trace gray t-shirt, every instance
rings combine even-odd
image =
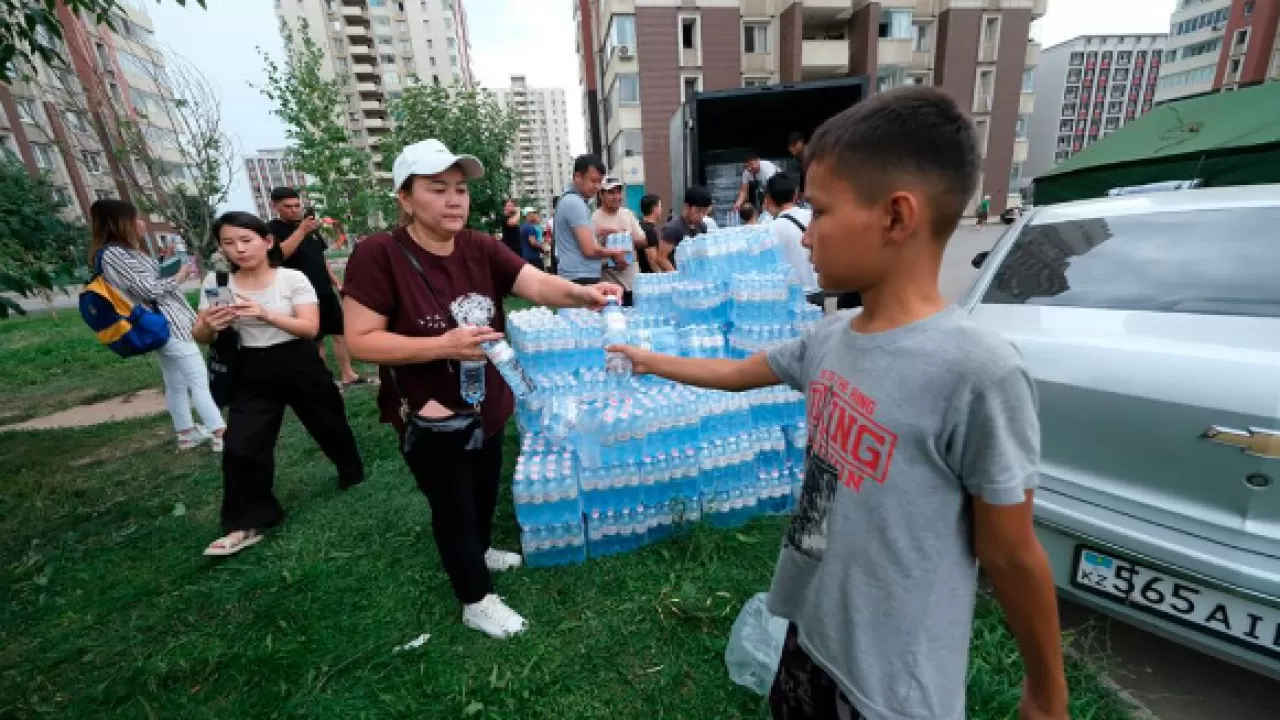
[[[803,489],[776,568],[769,599],[770,611],[797,624],[801,645],[869,720],[962,720],[965,712],[965,679],[978,576],[971,531],[971,496],[1002,505],[1020,503],[1037,481],[1040,437],[1035,390],[1016,349],[1007,341],[970,323],[958,309],[950,308],[923,320],[884,333],[860,334],[850,328],[851,311],[826,317],[801,338],[767,352],[770,366],[786,384],[806,393],[810,436]]]
[[[584,197],[571,187],[557,204],[555,210],[553,232],[559,275],[568,279],[600,279],[602,271],[602,260],[598,258],[588,258],[583,255],[574,228],[585,226],[595,239],[590,210]]]

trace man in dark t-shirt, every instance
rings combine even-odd
[[[517,255],[521,255],[521,216],[515,201],[509,198],[504,204],[501,231],[501,241]]]
[[[640,226],[644,233],[646,244],[643,252],[636,254],[640,273],[651,273],[659,271],[657,264],[658,251],[660,240],[657,224],[661,221],[663,209],[660,197],[654,194],[647,194],[641,198],[640,204],[641,216]]]
[[[320,223],[315,216],[314,210],[304,210],[299,193],[292,187],[278,187],[272,190],[271,197],[276,218],[268,222],[268,228],[277,243],[271,252],[271,259],[279,265],[302,272],[312,284],[317,295],[320,318],[320,329],[317,339],[321,356],[325,355],[324,337],[329,336],[333,338],[334,354],[339,364],[343,387],[368,382],[354,371],[344,335],[342,307],[338,294],[341,290],[341,283],[329,268],[325,255],[327,244],[319,232]]]
[[[707,211],[712,203],[708,190],[700,186],[692,186],[686,191],[681,214],[676,216],[662,229],[658,259],[659,268],[664,271],[676,271],[675,249],[685,238],[707,233],[704,221]]]

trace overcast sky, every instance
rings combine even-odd
[[[159,5],[147,3],[159,42],[197,65],[221,94],[224,128],[243,154],[286,144],[283,124],[271,112],[273,105],[252,86],[263,82],[262,62],[253,47],[260,47],[279,58],[282,52],[272,0],[209,0],[207,11],[190,4],[185,9],[172,0],[162,0]],[[576,153],[583,149],[584,135],[572,12],[572,0],[465,0],[473,49],[472,63],[479,82],[486,87],[507,87],[511,73],[525,74],[533,86],[566,88],[571,149]],[[1166,32],[1175,0],[1049,0],[1048,12],[1033,28],[1033,36],[1047,46],[1087,33]],[[229,208],[252,208],[247,180],[241,166],[236,168]]]

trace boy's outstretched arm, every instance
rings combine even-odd
[[[990,504],[975,496],[973,503],[974,537],[976,554],[993,588],[1019,646],[1026,672],[1026,679],[1019,714],[1020,720],[1067,720],[1068,691],[1064,672],[1060,627],[1053,576],[1047,557],[1034,532],[1032,491],[1027,490],[1025,502],[1013,505]]]
[[[635,373],[657,375],[680,383],[727,391],[744,391],[778,384],[782,381],[770,366],[764,353],[757,353],[744,360],[684,358],[657,353],[630,346],[610,346],[608,350],[625,353],[630,359]]]

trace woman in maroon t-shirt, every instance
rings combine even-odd
[[[393,174],[403,218],[396,230],[366,238],[349,260],[344,281],[345,332],[353,357],[381,365],[380,409],[383,420],[406,432],[400,404],[425,419],[446,418],[469,406],[460,394],[459,361],[486,360],[480,344],[503,337],[502,301],[510,293],[546,306],[600,308],[609,295],[621,296],[621,288],[608,283],[584,287],[535,269],[489,234],[463,229],[470,211],[467,181],[483,176],[483,167],[473,156],[455,156],[438,140],[427,140],[406,147],[396,159]],[[485,439],[481,448],[433,450],[427,459],[419,452],[402,454],[432,509],[433,534],[443,565],[462,608],[465,625],[502,639],[523,630],[526,622],[494,594],[490,574],[520,566],[521,556],[489,547],[502,465],[502,432],[515,407],[511,390],[490,362],[484,370],[486,393],[479,406]],[[454,300],[472,293],[489,299],[495,311],[489,323],[458,326],[449,309]]]

